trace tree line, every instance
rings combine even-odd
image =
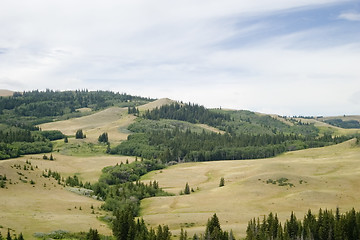
[[[286,220],[283,226],[281,224],[276,214],[271,213],[263,218],[262,220],[258,219],[253,219],[249,221],[246,233],[246,240],[296,240],[300,239],[307,240],[358,240],[360,237],[360,212],[358,212],[353,209],[345,213],[340,214],[338,207],[334,213],[332,210],[324,210],[320,209],[317,215],[313,214],[309,209],[302,221],[297,219],[296,215],[292,212],[289,219]]]
[[[221,125],[222,121],[231,121],[230,115],[226,114],[213,112],[203,106],[196,104],[190,104],[192,103],[184,104],[180,104],[176,102],[168,105],[164,105],[158,108],[156,108],[150,111],[146,110],[142,116],[146,119],[157,120],[162,119],[172,119],[190,122],[191,123],[202,123],[207,124],[211,126],[217,126]]]
[[[39,90],[23,92],[17,92],[11,97],[0,97],[0,112],[7,110],[14,110],[17,115],[24,116],[33,116],[37,117],[52,116],[58,116],[68,112],[74,112],[77,108],[90,107],[94,108],[95,110],[102,109],[117,103],[129,103],[134,101],[145,102],[153,101],[152,99],[134,96],[124,93],[116,93],[109,91],[90,91],[86,90],[66,91],[55,91],[47,89],[46,91],[39,91]]]
[[[182,131],[177,128],[173,130],[160,130],[137,133],[128,136],[128,140],[115,147],[111,148],[110,153],[149,158],[160,159],[164,164],[173,161],[179,162],[184,161],[190,162],[197,161],[230,160],[239,159],[254,159],[272,157],[284,152],[289,151],[315,147],[321,147],[344,141],[352,137],[333,137],[326,135],[319,137],[304,136],[296,134],[290,134],[286,135],[281,133],[274,135],[265,134],[261,135],[243,134],[221,134],[204,131],[200,133],[192,132],[189,130]]]
[[[52,151],[53,147],[52,143],[49,141],[61,138],[64,136],[60,131],[55,131],[33,132],[25,129],[15,128],[11,128],[9,129],[0,131],[0,160],[3,159],[14,158],[26,154],[47,153]]]

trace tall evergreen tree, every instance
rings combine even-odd
[[[179,239],[182,240],[187,240],[188,239],[187,236],[187,231],[185,230],[184,232],[183,228],[181,228],[180,237]]]
[[[21,232],[18,238],[18,240],[24,240],[23,234]]]
[[[98,233],[97,229],[92,229],[91,227],[88,233],[87,232],[86,239],[89,240],[100,240],[100,237]]]
[[[186,183],[184,191],[184,194],[190,194],[190,188],[188,183]]]
[[[219,187],[223,187],[225,185],[225,181],[223,177],[221,177],[219,185]]]
[[[11,233],[10,235],[10,230],[8,227],[7,236],[6,240],[12,240]]]

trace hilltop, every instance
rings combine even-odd
[[[0,90],[0,96],[4,97],[13,96],[14,92],[9,90],[1,89]]]

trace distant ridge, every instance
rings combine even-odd
[[[4,89],[0,89],[0,96],[5,97],[9,96],[13,96],[14,91],[12,91]]]

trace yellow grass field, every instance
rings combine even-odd
[[[102,202],[70,192],[63,187],[57,184],[55,180],[42,177],[42,173],[45,169],[60,172],[61,176],[65,177],[76,174],[83,182],[88,181],[93,182],[97,181],[101,173],[101,168],[119,163],[128,161],[131,162],[135,159],[131,157],[101,155],[92,157],[81,157],[67,156],[56,153],[53,153],[55,160],[51,161],[42,159],[42,155],[28,155],[20,158],[0,161],[0,175],[7,175],[7,179],[11,179],[12,184],[7,183],[5,188],[0,188],[0,219],[1,231],[4,237],[8,228],[13,229],[18,233],[23,232],[25,239],[35,239],[32,235],[35,232],[49,232],[60,229],[73,232],[88,231],[90,227],[95,228],[102,234],[111,235],[111,230],[102,222],[97,218],[105,214],[97,208],[101,206]],[[23,170],[23,166],[26,165],[26,161],[30,161],[35,170]],[[15,169],[14,164],[21,165],[21,169]],[[95,214],[92,214],[91,204],[94,206]],[[19,179],[20,177],[29,182],[25,183]],[[35,184],[31,185],[29,180],[33,180]],[[79,209],[81,205],[82,210]]]
[[[296,213],[298,218],[302,218],[309,208],[317,212],[319,208],[334,209],[338,206],[341,211],[347,211],[353,207],[360,209],[360,204],[358,200],[360,196],[360,147],[355,145],[355,141],[351,140],[345,143],[329,147],[290,152],[274,158],[258,160],[225,161],[179,164],[164,170],[153,172],[143,177],[144,180],[157,180],[162,188],[177,195],[170,197],[160,197],[143,200],[141,214],[146,222],[154,226],[160,223],[168,224],[176,235],[182,225],[191,235],[196,232],[203,232],[208,219],[216,212],[219,217],[223,228],[228,230],[232,229],[237,236],[245,237],[247,222],[252,218],[262,217],[271,211],[278,214],[280,221],[288,218],[292,210]],[[267,182],[268,179],[276,180],[281,178],[287,178],[295,187],[275,185]],[[187,182],[195,192],[188,195],[178,195]],[[221,177],[225,177],[225,186],[220,188],[219,183]]]
[[[1,89],[0,90],[0,96],[6,97],[11,96],[12,96],[14,92],[9,90]]]

